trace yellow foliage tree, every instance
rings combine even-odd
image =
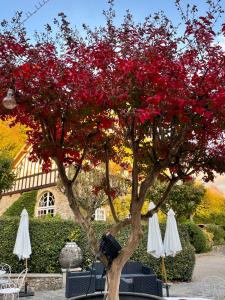
[[[123,218],[129,217],[130,208],[131,196],[129,192],[127,195],[115,198],[113,203],[118,216],[121,219],[125,219]],[[148,199],[144,204],[142,210],[142,214],[146,214],[148,210],[149,203]],[[109,220],[112,220],[112,216],[110,214],[109,216]]]
[[[214,188],[211,187],[206,189],[206,192],[203,199],[201,203],[198,207],[196,211],[196,217],[202,218],[206,219],[210,217],[210,215],[214,214],[215,215],[221,214],[225,212],[225,198],[224,194],[215,188]]]
[[[10,125],[11,121],[0,121],[0,142],[1,140],[0,147],[0,156],[12,158],[16,155],[23,146],[25,144],[26,138],[26,131],[24,127],[19,125],[14,126],[10,128]]]

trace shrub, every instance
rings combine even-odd
[[[195,263],[195,252],[194,248],[190,243],[188,239],[187,227],[181,224],[178,228],[182,246],[183,250],[174,257],[166,257],[165,262],[168,280],[188,281],[191,280],[194,267]],[[150,255],[146,251],[147,240],[147,236],[148,226],[143,226],[144,236],[138,248],[133,255],[132,259],[141,261],[145,264],[152,267],[157,274],[159,278],[161,278],[162,272],[162,262],[161,258],[157,259]],[[161,224],[160,226],[163,237],[164,236],[165,228],[165,224]]]
[[[26,192],[21,195],[16,202],[15,202],[7,209],[3,215],[5,216],[12,217],[20,217],[21,213],[24,208],[28,211],[29,217],[33,217],[34,215],[35,205],[36,203],[37,191],[32,191],[30,192]]]
[[[35,273],[57,273],[61,271],[59,263],[59,254],[64,245],[67,240],[76,237],[76,241],[83,252],[83,259],[84,257],[83,267],[88,266],[94,259],[87,241],[86,232],[82,230],[79,226],[68,220],[58,220],[53,218],[49,220],[43,219],[30,219],[30,233],[32,248],[32,254],[31,259],[28,260],[29,271]],[[185,281],[191,280],[195,260],[194,255],[194,250],[187,239],[187,229],[182,225],[180,233],[183,250],[174,259],[170,258],[166,258],[166,265],[169,279]],[[19,222],[19,218],[7,218],[5,217],[0,219],[0,246],[1,260],[9,264],[13,267],[13,272],[19,272],[23,267],[23,262],[18,260],[16,256],[12,254]],[[131,259],[139,261],[150,266],[155,270],[159,277],[161,276],[161,260],[154,258],[146,252],[147,239],[147,225],[143,226],[144,235],[143,239],[138,248]],[[109,225],[102,222],[96,222],[95,227],[99,240],[103,232],[107,231]],[[116,238],[121,245],[124,244],[128,236],[129,228],[125,228]],[[161,229],[164,230],[164,224]]]
[[[196,223],[213,224],[219,225],[225,227],[225,213],[223,212],[218,213],[212,212],[205,216],[200,216],[198,215],[194,216],[194,220]]]
[[[206,230],[211,233],[213,234],[213,244],[216,245],[220,245],[224,244],[225,235],[225,231],[224,231],[223,227],[222,227],[218,225],[213,224],[210,224],[206,225]]]
[[[196,253],[202,253],[206,252],[210,250],[210,243],[207,238],[206,234],[195,224],[196,223],[191,222],[186,223],[186,224],[189,236],[190,243],[192,244],[195,249]]]
[[[223,212],[219,213],[211,213],[210,215],[209,222],[206,223],[210,223],[223,226],[224,228],[225,226],[225,213]]]

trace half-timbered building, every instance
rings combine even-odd
[[[37,190],[37,196],[35,209],[34,213],[35,217],[41,217],[47,215],[55,216],[56,214],[60,215],[64,219],[68,219],[73,218],[73,213],[69,206],[68,201],[64,194],[60,190],[57,185],[58,179],[58,172],[56,164],[52,161],[52,166],[50,172],[46,173],[42,172],[41,163],[39,162],[33,162],[29,160],[29,157],[31,149],[30,145],[25,145],[23,148],[15,158],[13,165],[13,170],[16,176],[14,183],[11,189],[3,192],[1,195],[0,204],[0,216],[16,201],[18,200],[21,194],[28,191]],[[105,210],[100,208],[98,208],[95,213],[95,220],[106,220]]]

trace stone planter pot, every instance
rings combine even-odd
[[[151,300],[161,300],[165,299],[157,296],[156,296],[138,293],[125,292],[121,292],[120,294],[119,292],[119,299],[122,300],[142,300],[146,299]],[[79,296],[72,298],[69,299],[72,300],[80,300],[84,299],[89,300],[103,300],[104,296],[104,294],[102,293],[96,293],[92,294]]]
[[[60,264],[63,269],[74,268],[76,268],[80,266],[82,262],[83,258],[82,252],[81,250],[76,243],[77,242],[67,242],[65,246],[62,249],[60,253],[59,260]]]

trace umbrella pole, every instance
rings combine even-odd
[[[34,292],[30,291],[28,288],[27,273],[24,281],[24,292],[20,292],[19,296],[21,297],[25,297],[34,296]],[[27,257],[24,261],[24,265],[27,270],[28,268],[28,261]]]
[[[28,284],[27,281],[27,277],[26,275],[25,282],[25,286],[24,293],[26,296],[27,292],[27,288]],[[28,264],[27,261],[27,257],[25,260],[25,268],[27,269]]]
[[[167,275],[165,265],[165,259],[166,258],[162,257],[162,274],[164,278],[166,291],[166,296],[169,297],[169,288],[167,279]]]
[[[165,265],[165,259],[166,258],[162,257],[162,272],[166,285],[167,283],[167,275]]]

